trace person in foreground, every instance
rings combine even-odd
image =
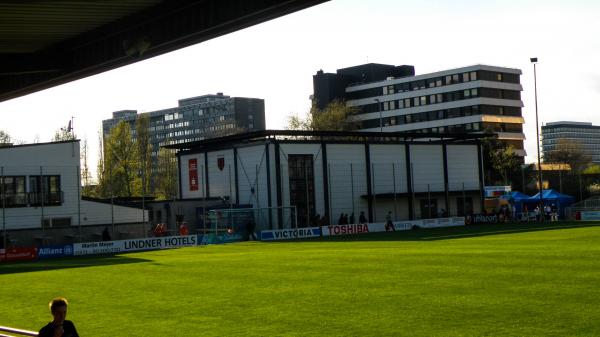
[[[74,325],[71,321],[65,320],[67,313],[67,309],[68,303],[66,299],[61,297],[59,297],[52,300],[49,304],[50,310],[54,320],[45,326],[39,331],[39,337],[79,337],[79,336]]]

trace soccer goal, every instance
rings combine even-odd
[[[208,213],[208,220],[210,224],[211,233],[219,237],[228,236],[235,237],[236,240],[247,240],[252,230],[255,233],[257,238],[261,230],[276,229],[290,229],[298,227],[296,206],[286,206],[283,207],[245,208],[229,208],[210,210]]]

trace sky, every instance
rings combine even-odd
[[[220,92],[230,96],[264,98],[267,129],[284,129],[289,115],[303,116],[309,111],[313,76],[319,69],[334,73],[337,69],[371,62],[398,65],[414,65],[416,75],[477,64],[482,64],[522,69],[522,93],[525,141],[528,163],[536,161],[536,140],[533,68],[529,58],[538,57],[537,80],[539,124],[568,120],[600,124],[599,104],[600,94],[600,1],[573,0],[563,1],[505,0],[501,1],[473,0],[453,1],[333,0],[326,3],[192,46],[94,76],[0,103],[0,130],[6,131],[17,141],[27,143],[50,141],[57,130],[66,126],[73,116],[75,135],[88,141],[88,164],[93,171],[98,160],[99,140],[102,120],[111,118],[113,111],[132,109],[145,112],[178,106],[178,99]]]

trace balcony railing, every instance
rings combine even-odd
[[[46,192],[42,194],[41,192],[15,193],[5,194],[3,199],[1,194],[0,197],[0,207],[4,206],[5,207],[13,207],[36,206],[41,206],[42,204],[45,206],[52,206],[61,205],[64,201],[64,191],[58,191],[56,192]]]

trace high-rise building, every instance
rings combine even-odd
[[[545,158],[554,151],[562,141],[568,147],[570,143],[580,147],[585,153],[591,157],[592,162],[600,163],[600,126],[596,126],[591,123],[585,122],[561,121],[544,124],[541,128],[542,144],[542,154]]]
[[[347,105],[356,107],[357,111],[351,118],[357,129],[364,131],[384,132],[401,131],[445,133],[460,132],[469,132],[482,133],[486,130],[496,131],[500,140],[513,147],[518,155],[525,157],[522,109],[520,76],[522,72],[518,69],[481,65],[476,65],[419,75],[415,75],[414,67],[408,65],[396,66],[372,63],[337,70],[336,74],[319,71],[313,77],[314,94],[313,98],[315,106],[321,109],[334,100],[344,100]]]
[[[130,125],[134,139],[136,136],[136,120],[142,115],[149,115],[149,133],[153,159],[157,157],[160,146],[196,141],[236,133],[263,130],[265,129],[265,122],[264,99],[253,98],[231,97],[218,93],[214,95],[206,95],[178,100],[180,101],[177,107],[138,114],[136,110],[125,110],[113,112],[113,118],[103,121],[103,134],[105,138],[120,121],[127,121]]]

